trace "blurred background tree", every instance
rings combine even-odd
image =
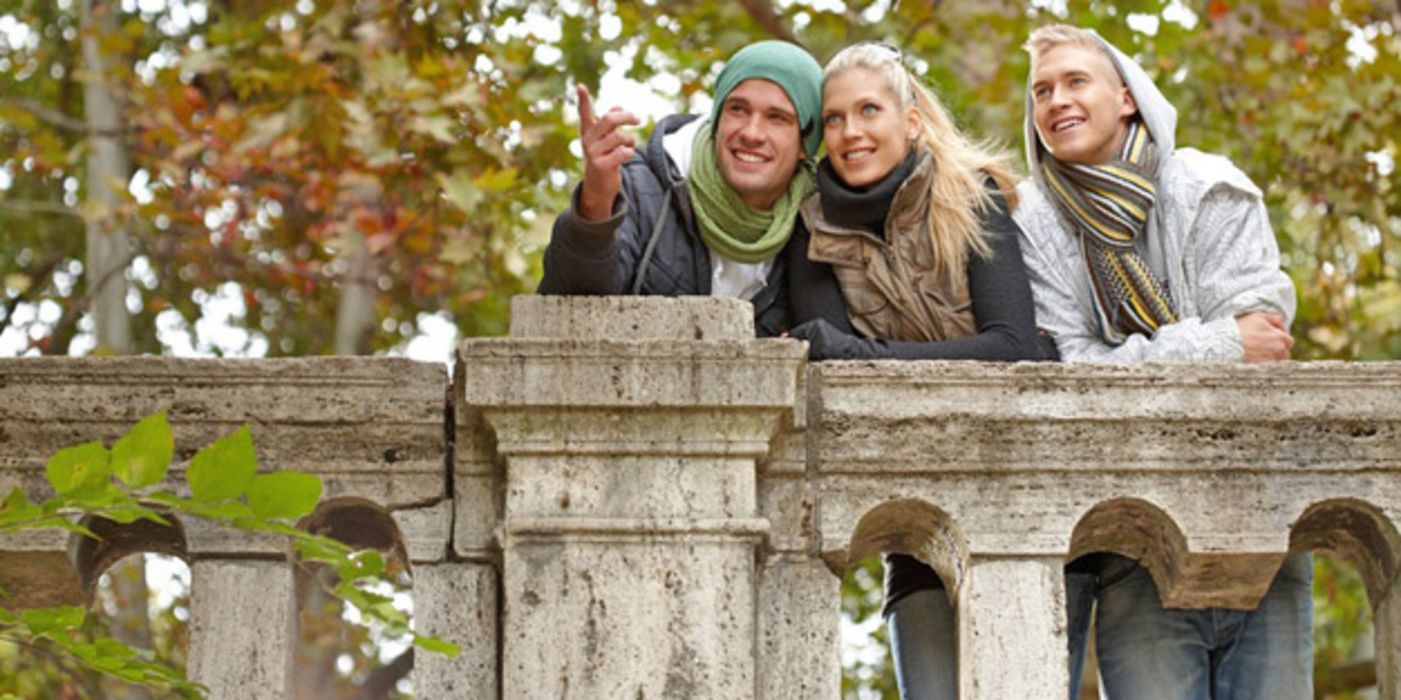
[[[1401,357],[1401,198],[1396,181],[1401,95],[1401,4],[1344,0],[1172,1],[900,2],[889,0],[742,0],[735,2],[452,0],[0,0],[0,351],[2,355],[120,353],[259,356],[404,352],[446,361],[457,336],[504,333],[510,296],[533,289],[550,224],[580,172],[570,87],[631,84],[611,99],[681,110],[702,110],[723,58],[751,40],[774,37],[798,41],[823,61],[847,43],[875,39],[891,41],[952,109],[964,128],[1018,150],[1027,59],[1019,47],[1030,28],[1056,20],[1092,27],[1140,61],[1179,109],[1178,142],[1229,156],[1264,189],[1287,269],[1298,289],[1297,359],[1393,359]],[[1319,678],[1352,656],[1353,640],[1368,633],[1365,599],[1353,575],[1319,558]],[[855,620],[879,607],[871,571],[848,577],[848,601]],[[888,686],[888,664],[873,672],[855,655],[848,691],[876,697]],[[142,585],[132,581],[118,596],[135,601]],[[13,665],[0,648],[0,686]]]

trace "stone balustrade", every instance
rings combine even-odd
[[[177,439],[176,488],[190,451],[249,421],[263,469],[303,469],[326,479],[326,500],[305,526],[402,555],[411,566],[418,627],[464,646],[457,658],[418,653],[412,676],[423,698],[839,698],[839,586],[848,566],[885,550],[912,553],[938,569],[958,610],[962,698],[1063,698],[1067,679],[1062,565],[1082,552],[1115,551],[1144,561],[1170,606],[1252,607],[1289,551],[1320,550],[1355,563],[1374,605],[1381,698],[1401,700],[1401,363],[1123,366],[890,362],[808,364],[799,341],[753,338],[749,305],[723,299],[516,298],[510,338],[470,339],[461,347],[450,393],[443,369],[396,359],[182,360],[160,358],[0,360],[0,485],[44,497],[43,462],[63,445],[116,437],[148,413],[166,408]],[[280,698],[286,693],[295,628],[295,576],[280,542],[183,523],[171,531],[105,530],[101,544],[47,532],[0,535],[0,584],[26,606],[84,599],[101,569],[128,551],[171,552],[192,562],[191,674],[221,698]]]

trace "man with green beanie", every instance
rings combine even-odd
[[[763,337],[787,331],[787,303],[781,252],[801,222],[797,206],[813,188],[812,160],[821,141],[821,68],[812,56],[796,45],[779,41],[764,41],[747,46],[732,57],[718,78],[710,116],[674,115],[661,120],[642,150],[622,127],[640,123],[636,116],[618,107],[596,117],[587,87],[578,86],[580,131],[586,170],[569,209],[557,218],[545,258],[540,294],[712,295],[749,299],[755,306],[756,332]]]

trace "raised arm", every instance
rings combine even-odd
[[[639,124],[637,116],[616,107],[600,117],[595,117],[588,88],[581,83],[577,88],[580,137],[585,163],[584,179],[573,194],[570,207],[556,219],[544,257],[544,273],[537,292],[544,294],[621,294],[625,290],[628,265],[620,263],[618,245],[621,228],[638,225],[630,216],[622,172],[624,163],[633,158],[635,151],[635,137],[620,127]]]

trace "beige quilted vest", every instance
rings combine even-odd
[[[824,218],[817,193],[805,199],[800,210],[811,236],[808,255],[811,260],[831,265],[842,291],[853,326],[867,337],[901,341],[939,341],[969,335],[976,330],[965,278],[957,283],[940,277],[936,269],[927,218],[932,159],[927,150],[918,156],[914,169],[895,194],[887,221],[884,241],[874,233],[833,224]]]

